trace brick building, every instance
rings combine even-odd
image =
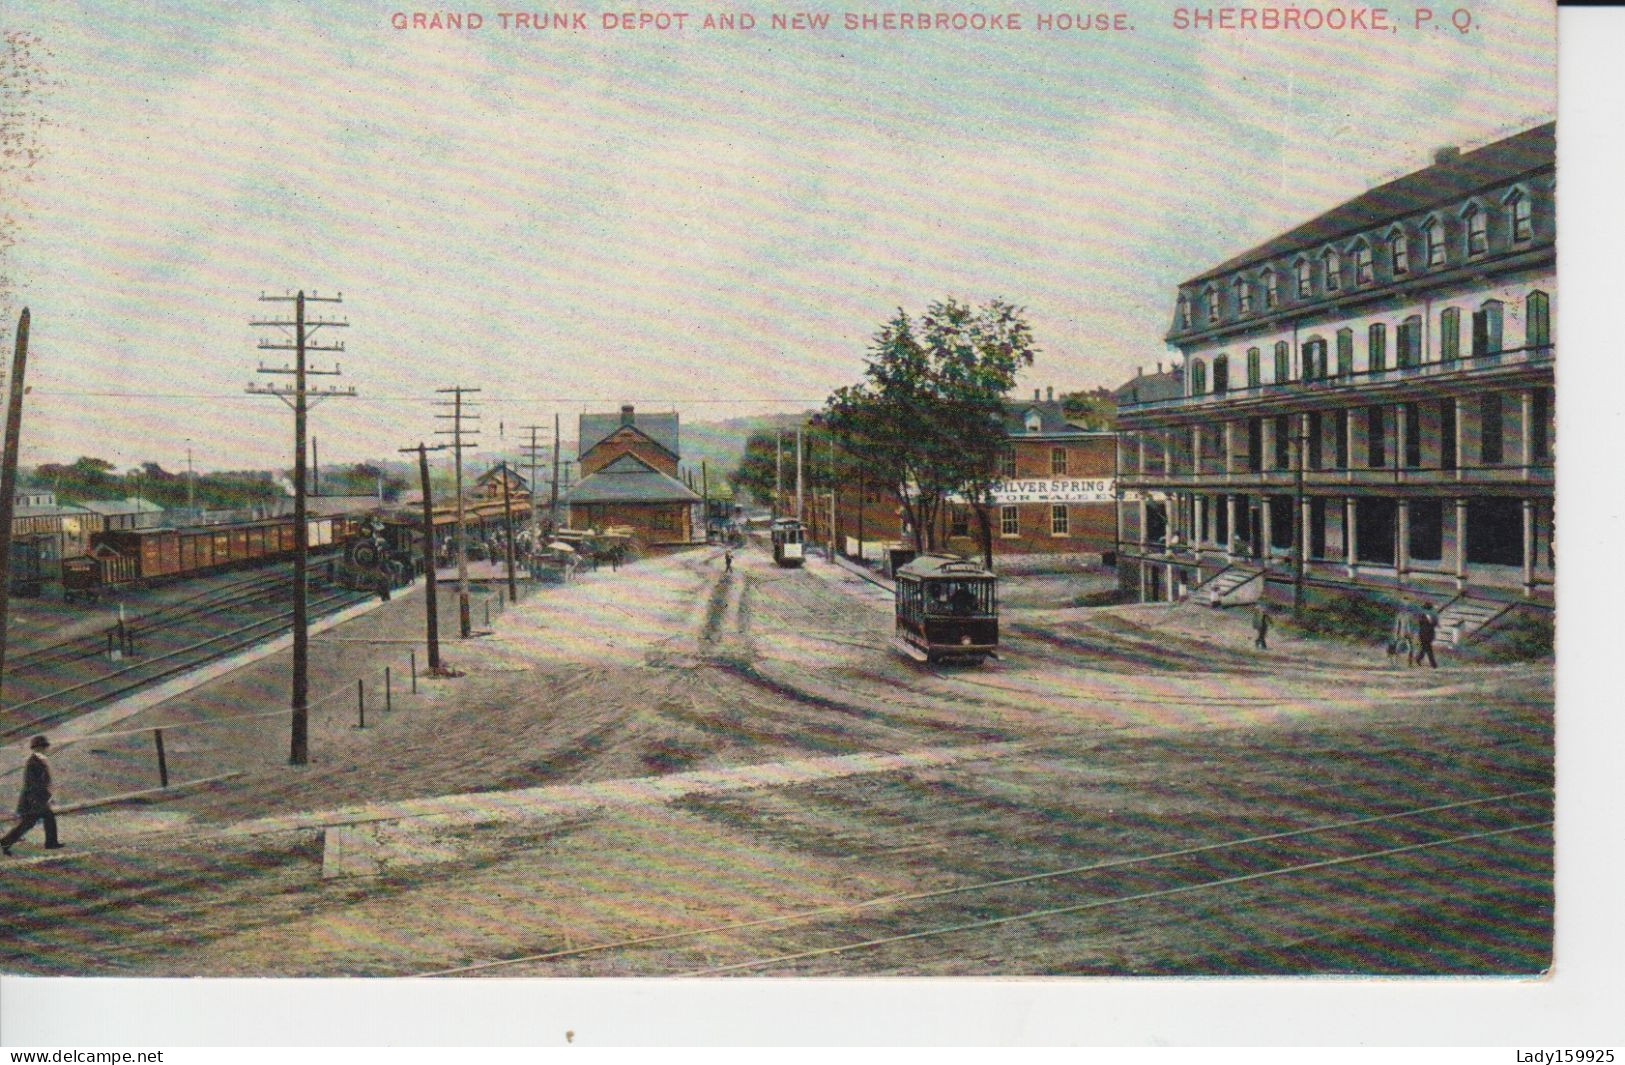
[[[1182,387],[1175,395],[1130,394],[1119,405],[1123,581],[1145,599],[1171,599],[1193,589],[1212,599],[1289,592],[1301,557],[1307,584],[1317,589],[1406,589],[1451,601],[1447,613],[1480,610],[1472,599],[1550,602],[1553,583],[1555,199],[1555,126],[1548,123],[1467,153],[1442,149],[1432,165],[1368,192],[1178,286],[1169,340],[1184,356]]]
[[[1116,509],[1114,475],[1115,433],[1086,430],[1070,423],[1050,388],[1047,397],[1036,390],[1031,401],[1006,400],[1004,423],[1009,441],[1001,461],[1001,480],[995,487],[991,516],[995,565],[1028,566],[1098,563],[1114,549]],[[906,528],[895,502],[878,486],[864,485],[861,512],[857,490],[837,493],[837,533],[844,553],[858,555],[860,535],[865,556],[877,556],[888,545],[912,547],[912,531]],[[943,512],[935,542],[950,551],[973,557],[981,552],[980,532],[972,506],[952,503]]]
[[[578,431],[578,459],[581,478],[561,498],[568,507],[568,524],[575,528],[630,527],[641,546],[688,543],[695,539],[695,511],[702,498],[677,479],[680,457],[679,417],[675,412],[638,415],[630,403],[617,414],[581,414]]]

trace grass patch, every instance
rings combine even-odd
[[[1482,658],[1489,662],[1518,662],[1539,660],[1553,655],[1555,627],[1551,614],[1539,614],[1530,610],[1518,610],[1487,634],[1482,650]]]
[[[1280,619],[1284,627],[1300,635],[1315,638],[1334,638],[1364,643],[1384,643],[1392,630],[1395,611],[1393,606],[1362,596],[1329,596],[1324,599],[1306,604],[1296,616],[1286,612]]]

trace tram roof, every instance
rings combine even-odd
[[[933,577],[984,578],[992,579],[995,575],[975,562],[957,555],[924,554],[917,557],[897,570],[897,577],[929,578]]]

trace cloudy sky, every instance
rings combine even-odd
[[[603,32],[598,3],[555,9],[588,13],[588,33],[503,31],[490,5],[480,32],[396,31],[388,5],[361,3],[168,4],[145,16],[122,4],[12,0],[2,17],[45,71],[5,100],[46,121],[15,133],[38,144],[38,163],[0,168],[0,199],[14,244],[0,249],[5,343],[22,305],[34,318],[23,463],[97,455],[127,466],[149,458],[175,469],[191,440],[201,469],[288,464],[290,417],[277,400],[242,395],[258,360],[257,295],[301,287],[344,295],[343,372],[362,398],[322,404],[312,419],[325,463],[382,456],[431,434],[433,389],[457,383],[485,389],[486,444],[513,427],[628,401],[700,420],[805,408],[859,376],[868,336],[898,306],[918,311],[934,298],[1007,299],[1027,307],[1043,353],[1023,386],[1109,387],[1161,359],[1175,283],[1386,178],[1423,166],[1436,146],[1481,143],[1551,117],[1555,107],[1555,18],[1548,0],[1474,0],[1473,27],[1387,33],[1195,33],[1172,28],[1173,3],[1129,2],[1130,33],[789,32],[767,28],[771,5],[696,5],[684,32]],[[706,11],[755,12],[751,32],[704,31],[695,24]],[[806,5],[794,10],[841,12],[883,8]],[[1016,5],[1029,25],[1047,8]]]

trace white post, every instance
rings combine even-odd
[[[1523,573],[1524,595],[1533,597],[1534,591],[1535,539],[1534,532],[1534,500],[1525,498],[1522,502],[1523,534]]]
[[[1467,518],[1468,504],[1467,499],[1456,499],[1455,504],[1456,526],[1456,583],[1458,592],[1465,590],[1467,570],[1468,528]]]
[[[1346,497],[1345,502],[1345,535],[1346,573],[1349,578],[1355,577],[1357,564],[1357,500],[1353,497]]]
[[[1397,503],[1397,515],[1396,572],[1399,578],[1403,579],[1408,569],[1409,558],[1408,549],[1410,522],[1409,501],[1401,498]]]

